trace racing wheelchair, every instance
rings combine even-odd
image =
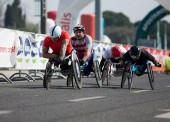
[[[58,65],[55,64],[55,59],[50,59],[47,63],[44,75],[43,84],[44,88],[49,89],[50,87],[51,82],[51,78],[53,74],[53,73],[57,72],[61,72],[61,74],[65,75],[63,76],[67,76],[67,81],[69,77],[68,77],[72,72],[72,84],[73,88],[75,88],[75,84],[79,90],[80,89],[82,88],[81,73],[79,61],[75,50],[73,50],[71,54],[68,56],[64,58],[64,62],[65,60],[67,64],[68,62],[68,67],[64,68],[66,69],[61,69],[61,65],[60,64]]]
[[[132,80],[135,75],[140,76],[144,74],[148,74],[148,77],[151,89],[154,90],[154,75],[151,64],[149,61],[145,61],[146,64],[142,65],[140,65],[140,66],[136,64],[132,64],[132,62],[131,61],[127,61],[126,63],[125,61],[125,66],[123,72],[121,82],[121,88],[123,88],[125,83],[126,79],[128,79],[128,89],[131,90],[132,86]],[[144,68],[145,69],[147,69],[143,72],[139,71]],[[161,67],[161,64],[160,64],[156,67]],[[146,67],[146,68],[143,67],[147,66]]]
[[[111,59],[107,59],[104,64],[102,72],[102,83],[103,85],[106,79],[106,85],[108,86],[110,83],[112,77],[113,79],[116,75],[116,77],[121,75],[123,71],[123,68],[117,67],[119,63],[114,63],[111,61],[109,60]]]
[[[100,57],[95,53],[95,50],[94,52],[93,50],[92,55],[84,64],[81,68],[82,76],[89,76],[91,72],[93,72],[95,76],[96,81],[99,88],[103,87],[102,86],[102,80],[100,68],[99,63],[100,58],[99,60]],[[87,65],[92,63],[92,66],[91,67]]]

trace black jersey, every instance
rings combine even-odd
[[[127,61],[132,61],[130,62],[135,63],[139,65],[142,65],[144,61],[149,61],[147,60],[154,62],[155,60],[155,58],[147,51],[143,49],[141,49],[141,54],[138,60],[136,61],[134,61],[131,57],[129,53],[129,51],[128,51],[123,55],[122,59],[124,62]]]

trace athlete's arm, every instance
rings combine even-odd
[[[84,56],[82,60],[87,61],[88,57],[89,58],[91,54],[91,49],[89,48],[85,50]]]
[[[66,40],[62,40],[61,50],[60,50],[59,54],[59,58],[63,60],[65,56],[67,48],[69,41],[68,39],[64,39]]]

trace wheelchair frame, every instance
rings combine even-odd
[[[131,90],[132,86],[132,80],[135,75],[136,75],[135,72],[139,70],[137,70],[137,66],[136,64],[132,64],[131,61],[127,61],[129,62],[125,64],[125,67],[123,71],[121,83],[121,88],[123,88],[126,80],[128,77],[128,89]],[[147,68],[146,70],[148,70],[142,73],[144,74],[148,74],[148,77],[150,84],[151,89],[154,90],[154,76],[152,68],[151,63],[150,64],[147,60],[146,62]]]
[[[110,83],[111,78],[114,78],[114,75],[112,75],[111,67],[113,66],[113,68],[117,69],[115,70],[114,73],[117,72],[116,70],[120,71],[123,71],[123,69],[121,68],[118,70],[116,67],[117,64],[120,64],[118,63],[113,63],[109,60],[111,59],[107,59],[104,64],[102,74],[102,83],[104,84],[106,78],[106,85],[108,86]]]
[[[72,85],[74,89],[75,87],[75,82],[78,89],[80,89],[82,88],[81,74],[79,61],[75,50],[73,50],[71,54],[68,56],[64,58],[66,59],[71,57],[71,63],[72,69],[67,71],[67,70],[65,71],[64,69],[64,73],[65,72],[67,76],[72,73],[73,73],[72,76],[73,76],[72,79]],[[56,67],[56,65],[55,67],[53,62],[52,65],[49,61],[46,66],[45,72],[44,76],[43,83],[44,88],[49,89],[50,87],[51,82],[51,78],[54,72],[59,72],[63,71],[61,69]],[[74,81],[73,79],[74,76]]]

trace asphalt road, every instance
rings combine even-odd
[[[123,89],[120,88],[120,82],[121,78],[119,77],[114,78],[109,86],[105,85],[101,88],[98,88],[96,82],[94,78],[83,78],[83,86],[82,90],[74,89],[71,87],[66,87],[66,80],[62,79],[52,79],[51,89],[47,90],[42,87],[42,80],[37,80],[36,82],[18,81],[14,81],[14,84],[10,84],[5,82],[0,82],[0,122],[170,122],[170,75],[162,74],[155,74],[155,90],[151,90],[148,79],[147,74],[140,77],[134,77],[133,85],[131,90],[127,90],[127,83]]]

